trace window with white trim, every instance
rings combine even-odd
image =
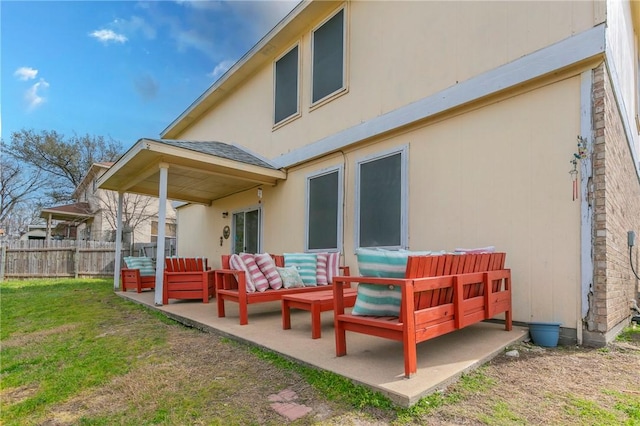
[[[343,8],[312,32],[312,103],[315,103],[339,91],[345,87],[345,27],[345,9]]]
[[[299,49],[297,45],[277,60],[274,65],[275,82],[274,111],[274,124],[277,124],[299,113],[299,80],[298,76],[299,72]]]
[[[342,200],[343,172],[341,167],[327,169],[307,177],[306,230],[306,250],[311,251],[333,251],[340,250],[342,243]]]
[[[356,174],[356,247],[370,247],[403,248],[407,246],[407,147],[401,149],[388,152],[364,159],[357,163]]]

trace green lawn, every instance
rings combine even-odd
[[[33,280],[29,281],[9,281],[0,287],[2,300],[0,340],[1,344],[2,401],[0,418],[4,424],[15,424],[30,418],[36,420],[42,416],[53,406],[89,388],[104,384],[115,376],[123,375],[136,366],[140,361],[137,355],[165,343],[166,335],[162,328],[154,327],[152,321],[143,330],[135,329],[135,339],[127,329],[127,318],[141,309],[113,295],[112,280]],[[11,390],[12,398],[7,397],[7,390]]]

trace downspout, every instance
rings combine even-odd
[[[580,100],[581,104],[580,136],[586,145],[586,157],[580,161],[580,212],[581,216],[580,229],[581,260],[579,296],[577,300],[577,308],[578,318],[576,326],[577,345],[583,345],[583,325],[589,310],[589,294],[592,289],[594,274],[593,251],[593,234],[592,179],[593,170],[592,165],[593,145],[592,112],[593,70],[589,70],[581,74]]]

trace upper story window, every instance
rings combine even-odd
[[[299,48],[297,45],[275,62],[275,107],[274,124],[277,124],[299,113],[299,81],[298,77],[299,71]]]
[[[307,177],[306,230],[306,250],[311,251],[319,250],[328,251],[340,250],[342,243],[342,197],[343,177],[342,166],[321,171]]]
[[[407,147],[399,149],[364,159],[357,163],[356,174],[356,241],[357,247],[371,247],[402,248],[407,246],[407,187]]]
[[[343,8],[320,26],[312,34],[312,103],[315,103],[340,90],[345,87],[345,9]]]

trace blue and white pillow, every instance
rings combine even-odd
[[[136,257],[128,256],[124,258],[125,263],[129,269],[138,269],[141,276],[155,276],[155,267],[151,258],[147,257]]]
[[[393,285],[388,286],[360,283],[357,289],[356,301],[351,313],[355,315],[366,316],[400,316],[401,288]],[[415,255],[419,253],[407,251],[394,251],[379,249],[369,249],[361,248],[356,251],[360,276],[394,278],[404,278],[406,273],[406,264],[410,255]]]
[[[285,267],[295,266],[298,271],[305,286],[317,286],[317,278],[316,273],[317,261],[317,257],[315,253],[284,253],[284,261]]]

